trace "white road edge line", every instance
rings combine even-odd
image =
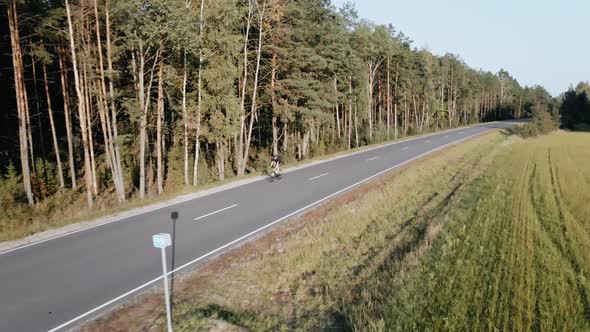
[[[378,159],[380,157],[374,157],[367,159],[367,161],[370,161]]]
[[[142,211],[128,215],[119,217],[105,222],[75,230],[49,238],[33,242],[2,251],[0,251],[0,255],[2,255],[29,247],[38,245],[47,242],[71,235],[89,230],[116,222],[120,222],[138,216],[184,203],[198,199],[206,196],[192,197],[188,198],[162,206],[157,206],[152,208],[148,208]],[[447,133],[451,133],[465,129],[467,127],[460,127],[415,137],[397,141],[395,141],[361,150],[348,153],[341,156],[338,156],[333,159],[327,159],[326,162],[359,154],[365,153],[370,151],[421,139],[426,137],[440,135]],[[484,129],[486,124],[491,124],[499,122],[497,121],[490,122],[474,125],[473,128],[480,127]],[[305,168],[320,165],[311,163],[300,168],[294,169],[294,171]],[[235,187],[220,190],[219,192],[235,188]],[[495,130],[500,128],[491,128]]]
[[[330,173],[325,173],[318,176],[307,179],[310,181],[320,178],[329,174]]]
[[[196,218],[195,217],[194,221],[197,221],[205,218],[216,214],[233,208],[238,206],[238,204],[234,204],[234,205],[229,206],[221,209],[204,215]]]
[[[203,255],[167,273],[168,276],[227,248],[255,234],[304,211],[329,199],[375,178],[394,169],[404,165],[422,157],[451,145],[459,143],[473,137],[496,129],[488,129],[443,145],[428,151],[377,173],[342,189],[319,200],[284,216],[264,226],[253,231]],[[117,297],[78,316],[48,331],[49,332],[55,332],[116,302],[136,292],[161,280],[164,277],[160,276],[137,287]]]

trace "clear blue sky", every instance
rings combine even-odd
[[[425,47],[436,54],[452,53],[460,55],[470,67],[497,72],[501,67],[507,70],[523,85],[540,84],[555,96],[581,81],[590,80],[590,42],[588,38],[590,31],[590,1],[580,0],[436,0],[350,0],[357,8],[360,17],[378,24],[391,24],[414,41],[414,46],[421,48]],[[340,6],[349,0],[332,0],[336,6]]]

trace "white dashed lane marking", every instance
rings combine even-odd
[[[196,218],[193,220],[197,221],[205,218],[222,212],[233,208],[237,206],[238,206],[238,204],[234,204],[234,205],[229,206],[221,209],[204,215]]]
[[[313,177],[309,179],[310,181],[313,180],[320,178],[329,174],[330,173],[325,173],[318,176],[314,177]]]

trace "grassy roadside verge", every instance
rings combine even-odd
[[[133,197],[123,204],[118,206],[114,195],[105,194],[97,197],[94,209],[90,210],[86,206],[85,196],[72,191],[66,191],[42,202],[33,207],[24,206],[4,213],[0,218],[0,245],[46,231],[56,230],[62,227],[67,226],[137,209],[160,203],[164,203],[180,196],[196,193],[226,185],[242,180],[255,179],[260,173],[255,173],[240,177],[232,177],[222,181],[210,182],[197,188],[191,187],[184,187],[174,191],[166,192],[159,196],[155,196],[142,200]],[[315,162],[365,150],[393,143],[394,141],[379,143],[294,162],[289,163],[289,168],[300,167]],[[434,133],[427,133],[423,135],[405,137],[395,141],[399,142]]]
[[[218,318],[228,322],[255,330],[308,330],[318,328],[338,328],[351,329],[361,322],[365,306],[357,307],[353,304],[367,303],[368,307],[384,302],[384,298],[370,289],[389,289],[382,273],[396,277],[410,273],[430,247],[447,221],[445,217],[451,207],[455,206],[468,185],[488,168],[495,155],[509,147],[516,138],[496,132],[452,147],[414,163],[412,167],[388,174],[275,229],[263,237],[205,265],[176,285],[175,312],[176,329],[190,331],[210,328]],[[147,294],[103,318],[84,326],[84,330],[158,330],[163,327],[163,313],[160,308],[161,297]],[[372,321],[366,325],[378,328],[382,322]]]

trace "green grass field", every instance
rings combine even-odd
[[[403,284],[391,289],[391,297],[365,318],[360,316],[360,322],[369,322],[372,318],[381,316],[385,328],[446,329],[457,330],[588,330],[590,316],[588,271],[590,264],[590,133],[555,133],[515,144],[507,151],[499,155],[487,172],[464,192],[460,204],[448,214],[449,221],[432,249],[413,273]]]
[[[233,254],[212,263],[183,281],[176,294],[175,325],[178,331],[208,330],[219,325],[220,320],[257,331],[298,330],[341,330],[378,331],[401,330],[586,330],[590,328],[589,282],[590,252],[590,133],[555,133],[525,141],[517,136],[496,132],[453,147],[418,162],[403,170],[385,176],[284,225]],[[166,325],[159,301],[140,300],[119,313],[94,323],[88,329],[158,330]]]

